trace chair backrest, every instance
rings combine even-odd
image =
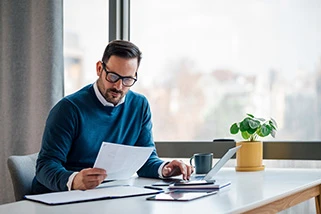
[[[24,197],[24,195],[31,194],[31,191],[32,181],[35,175],[36,167],[36,161],[38,156],[38,152],[33,154],[20,156],[10,156],[7,161],[8,168],[10,173],[13,185],[14,191],[14,193],[16,201],[22,200]]]

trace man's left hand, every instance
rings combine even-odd
[[[163,177],[168,177],[180,175],[182,174],[184,180],[189,180],[190,176],[191,175],[193,171],[193,167],[184,163],[182,162],[184,161],[174,160],[164,166],[162,170],[162,173]]]

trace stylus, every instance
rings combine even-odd
[[[150,186],[144,186],[144,188],[156,190],[164,190],[162,188]]]

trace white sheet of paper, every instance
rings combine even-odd
[[[107,174],[106,180],[115,180],[126,179],[130,178],[134,174],[135,174],[138,169],[140,169],[147,160],[151,154],[154,148],[152,147],[141,147],[124,145],[112,143],[103,142],[95,162],[94,167],[98,168],[102,168],[106,170]]]

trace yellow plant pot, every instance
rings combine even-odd
[[[242,145],[240,149],[237,151],[236,156],[237,162],[236,171],[259,171],[264,170],[264,165],[262,165],[263,155],[263,143],[260,141],[251,142],[247,141],[236,142],[236,146]]]

